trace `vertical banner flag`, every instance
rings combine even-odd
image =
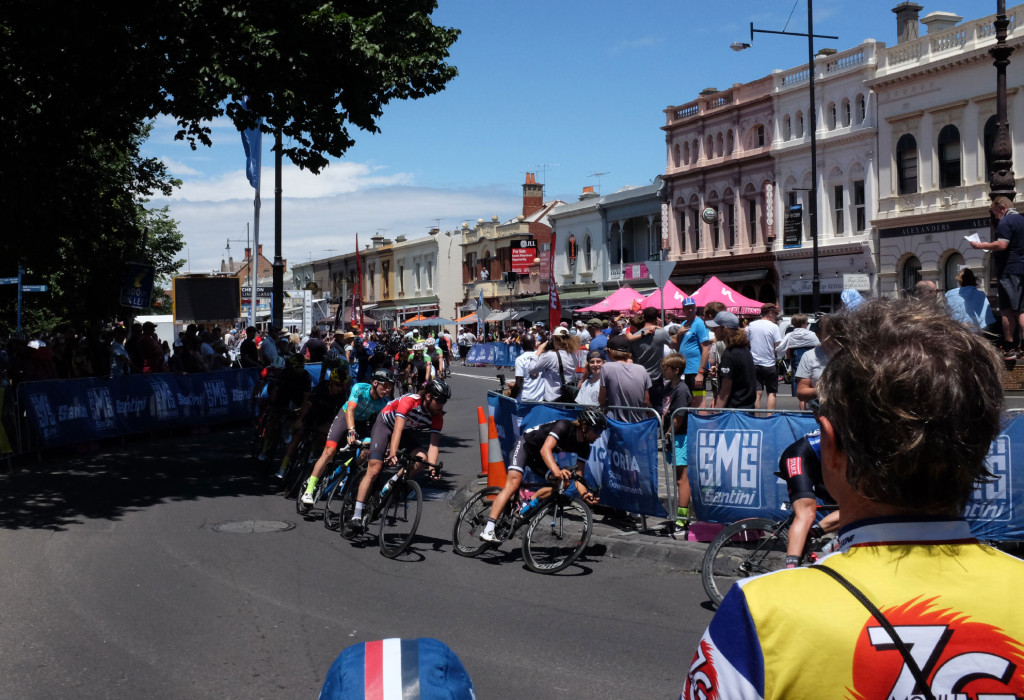
[[[555,280],[554,265],[556,246],[556,232],[552,231],[551,238],[551,253],[549,257],[549,328],[552,330],[558,326],[561,320],[561,310],[557,287]]]
[[[483,317],[480,312],[484,305],[484,294],[482,286],[479,291],[479,294],[477,310],[477,342],[483,343],[485,340],[484,334],[485,328]]]
[[[262,122],[262,117],[257,121],[258,127],[244,130],[241,135],[244,150],[246,157],[246,176],[252,187],[259,190],[259,178],[261,166],[262,136],[259,126]],[[242,97],[243,108],[248,112],[248,97]]]
[[[358,233],[356,236],[356,279],[353,288],[352,317],[351,317],[353,329],[357,329],[360,334],[363,332],[363,319],[362,304],[363,282],[361,259],[359,252]]]

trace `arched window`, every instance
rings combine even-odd
[[[963,257],[959,252],[955,252],[948,256],[944,264],[942,281],[943,285],[942,290],[947,291],[958,287],[957,277],[961,268],[965,266],[965,262]]]
[[[796,138],[803,138],[804,134],[804,118],[802,112],[798,111],[795,116],[795,134]]]
[[[584,256],[584,268],[587,272],[592,270],[592,245],[591,236],[588,234],[585,239]]]
[[[864,123],[866,119],[866,99],[864,95],[858,94],[856,97],[856,118],[858,124]]]
[[[837,111],[835,102],[830,102],[827,107],[826,114],[828,130],[835,129],[837,125]]]
[[[851,124],[851,106],[848,98],[844,98],[841,103],[842,125],[844,127],[849,127]]]
[[[714,153],[714,136],[709,134],[706,140],[705,156],[705,160],[709,160],[713,157]]]
[[[752,142],[751,144],[753,148],[759,148],[764,147],[766,139],[766,134],[764,125],[760,124],[755,124],[752,130]]]
[[[699,139],[694,139],[692,143],[692,147],[691,151],[694,164],[700,159]]]
[[[905,134],[897,141],[896,156],[898,194],[903,195],[916,193],[918,189],[918,154],[916,140],[912,134]]]
[[[608,240],[608,251],[611,265],[616,265],[620,264],[622,260],[621,253],[621,246],[622,234],[620,226],[616,226],[612,231]]]
[[[724,153],[724,140],[722,132],[718,132],[716,139],[716,146],[715,153],[716,157],[722,157]]]
[[[673,145],[673,167],[679,167],[681,155],[679,143]]]
[[[683,146],[683,160],[684,164],[690,164],[690,147],[689,142],[685,142]]]
[[[730,129],[727,133],[725,149],[725,155],[730,155],[734,152],[735,139],[734,132]]]
[[[788,141],[792,136],[791,119],[788,114],[784,116],[782,122],[782,137],[784,141]]]
[[[901,274],[901,284],[905,294],[912,292],[917,282],[921,281],[921,264],[919,260],[916,256],[911,256],[903,263]]]
[[[956,187],[961,185],[960,133],[955,125],[947,125],[940,130],[938,141],[939,170],[940,180],[940,188]]]

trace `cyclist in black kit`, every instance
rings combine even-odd
[[[817,499],[829,504],[835,503],[825,487],[820,460],[820,432],[816,430],[805,435],[786,448],[779,460],[779,474],[786,482],[794,517],[788,536],[786,564],[787,568],[798,567],[808,535],[815,521]],[[818,525],[823,532],[831,532],[839,527],[839,511],[832,511]]]
[[[510,457],[504,489],[495,496],[485,529],[480,535],[481,539],[490,542],[499,542],[494,530],[495,523],[511,497],[520,488],[526,468],[545,479],[550,475],[565,482],[573,478],[573,472],[582,477],[593,444],[607,426],[605,415],[595,408],[586,408],[579,413],[574,421],[563,419],[527,429],[519,439]],[[577,462],[574,470],[561,469],[553,458],[555,450],[576,454]],[[579,486],[581,498],[590,505],[597,500],[581,482]],[[550,493],[551,487],[545,486],[537,491],[536,498],[543,499]]]

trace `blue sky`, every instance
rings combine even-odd
[[[285,162],[283,174],[283,255],[292,263],[354,250],[357,231],[362,245],[372,234],[419,236],[438,224],[444,231],[497,214],[504,222],[521,212],[521,187],[526,172],[537,172],[547,198],[574,201],[585,186],[594,185],[603,193],[650,182],[665,166],[664,108],[692,101],[706,86],[721,89],[806,62],[806,39],[758,34],[749,50],[737,53],[728,48],[732,41],[749,41],[749,22],[757,28],[807,32],[806,0],[722,0],[711,5],[689,0],[589,0],[441,0],[433,21],[463,30],[449,58],[460,72],[444,91],[429,98],[387,105],[378,134],[357,133],[355,147],[316,177]],[[154,205],[168,204],[185,237],[191,272],[205,272],[219,266],[228,237],[235,258],[242,256],[247,224],[252,228],[252,190],[244,176],[244,156],[238,134],[227,120],[214,122],[214,147],[195,150],[173,139],[174,123],[159,119],[144,153],[162,158],[185,184],[171,200],[153,200]],[[869,37],[890,45],[896,42],[895,0],[853,3],[841,0],[814,1],[815,34],[838,35],[840,40],[817,39],[815,47],[851,48]],[[261,238],[267,258],[273,255],[273,160],[268,139],[264,139]],[[935,4],[921,0],[923,16],[932,11],[955,12],[970,20],[995,12],[995,2],[948,0]]]

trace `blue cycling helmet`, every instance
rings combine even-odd
[[[471,679],[456,654],[444,643],[432,638],[406,639],[393,638],[384,640],[359,643],[345,649],[328,670],[319,696],[320,700],[362,700],[369,697],[382,697],[383,686],[400,688],[399,696],[403,698],[426,700],[476,700]]]

